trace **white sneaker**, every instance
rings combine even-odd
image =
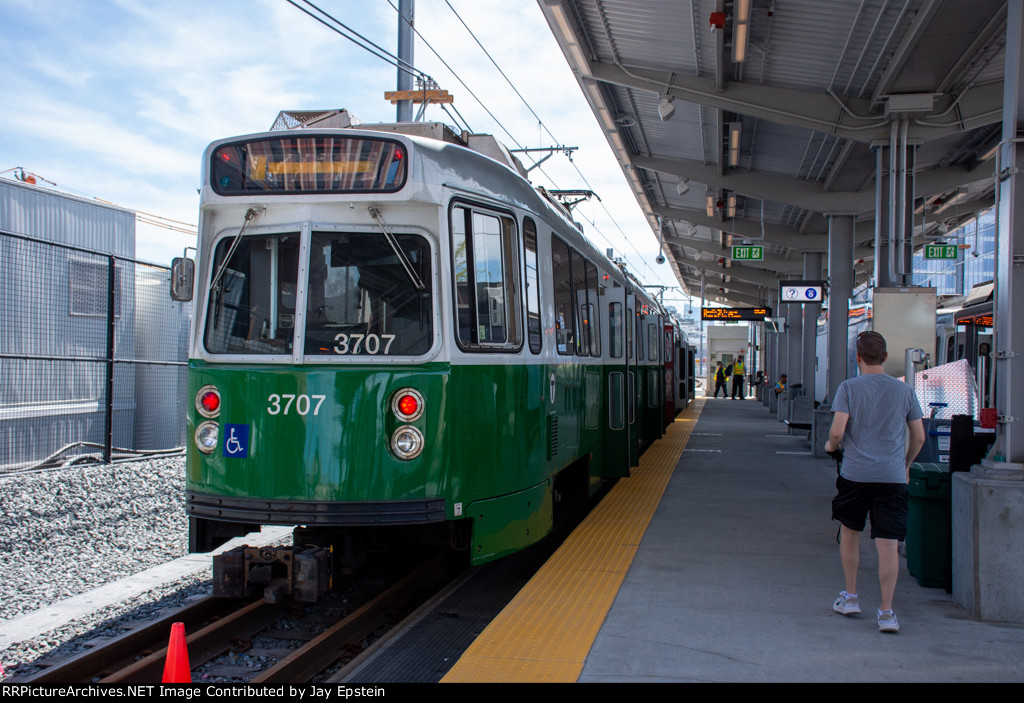
[[[895,633],[900,631],[900,626],[893,610],[885,611],[878,610],[877,613],[877,617],[878,627],[880,632]]]
[[[833,610],[844,615],[851,615],[858,614],[862,612],[859,605],[857,596],[849,594],[845,591],[841,591],[839,596],[833,604]]]

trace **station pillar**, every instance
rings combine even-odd
[[[953,598],[976,619],[1024,624],[1024,600],[1020,596],[1020,584],[1024,582],[1024,500],[1024,320],[1013,312],[1014,301],[1024,300],[1024,257],[1020,253],[1024,247],[1024,174],[1018,172],[1024,162],[1024,0],[1008,0],[1006,30],[1002,138],[997,155],[995,308],[994,351],[995,404],[998,414],[996,443],[987,457],[968,472],[954,472],[952,483]]]
[[[829,297],[827,331],[827,357],[820,363],[826,363],[826,386],[824,390],[825,401],[815,409],[812,438],[812,449],[815,457],[825,457],[824,444],[827,439],[832,417],[831,401],[839,384],[847,378],[848,330],[849,298],[852,294],[854,277],[853,264],[853,244],[854,222],[853,216],[829,215],[828,279],[829,285]]]
[[[822,307],[818,304],[803,304],[802,309],[801,366],[802,372],[800,377],[803,385],[803,393],[813,398],[815,396],[816,346],[817,319]],[[818,252],[803,252],[803,272],[804,280],[820,280],[822,276],[822,254]]]
[[[802,305],[794,303],[787,303],[786,308],[787,327],[786,340],[786,371],[790,384],[802,383],[802,334],[803,326]],[[801,392],[806,393],[806,387]]]
[[[849,300],[852,294],[854,277],[853,264],[853,242],[854,222],[852,216],[829,216],[829,242],[828,265],[829,294],[827,380],[825,392],[829,400],[833,398],[838,385],[847,378],[848,368],[848,332]]]

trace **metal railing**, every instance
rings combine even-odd
[[[187,350],[191,303],[172,302],[169,295],[169,268],[43,239],[26,234],[0,230],[0,313],[7,333],[0,335],[0,472],[95,461],[109,462],[120,458],[178,451],[184,446]]]

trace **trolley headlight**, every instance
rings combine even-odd
[[[397,457],[404,460],[410,460],[416,457],[422,452],[424,445],[424,439],[422,434],[417,428],[407,425],[398,428],[392,435],[390,444],[393,454]]]
[[[210,454],[215,451],[219,440],[219,428],[217,422],[208,421],[200,424],[197,428],[194,435],[195,444],[200,451],[205,454]]]
[[[217,388],[212,385],[205,385],[197,392],[195,400],[195,406],[200,415],[207,418],[214,418],[219,415],[221,407],[221,397]]]
[[[421,417],[424,411],[424,399],[422,394],[417,390],[410,388],[403,388],[396,392],[392,397],[391,408],[394,415],[404,422],[411,422]]]

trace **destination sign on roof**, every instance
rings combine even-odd
[[[753,246],[746,245],[742,246],[732,246],[732,254],[731,258],[734,260],[740,260],[759,261],[763,260],[763,246]]]
[[[213,153],[210,166],[210,183],[216,193],[222,195],[319,193],[394,192],[404,186],[408,161],[405,147],[396,140],[361,136],[320,135],[296,137],[290,133],[286,136],[237,141],[220,145]]]
[[[925,245],[924,256],[925,260],[944,259],[957,259],[958,245],[933,244],[935,245]]]
[[[702,320],[708,320],[731,321],[762,321],[767,317],[771,316],[771,308],[735,308],[713,307],[702,307]]]

